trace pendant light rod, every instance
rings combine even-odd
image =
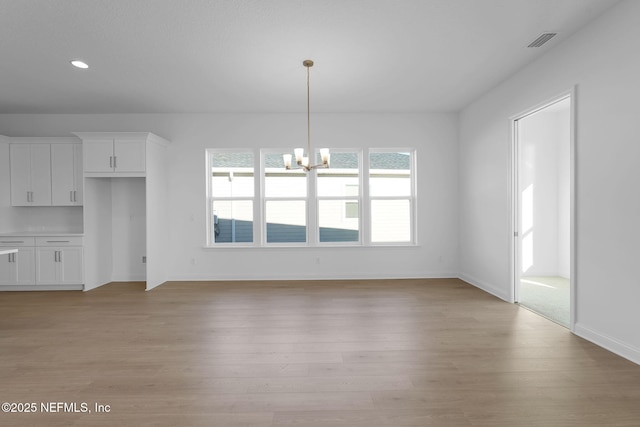
[[[307,77],[307,126],[308,130],[307,134],[308,138],[308,150],[307,152],[310,159],[311,159],[311,146],[310,137],[311,133],[310,132],[310,69],[314,64],[312,60],[305,60],[302,64],[306,67]]]

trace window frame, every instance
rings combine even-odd
[[[364,150],[355,148],[330,149],[330,153],[356,153],[358,161],[358,196],[348,196],[346,192],[338,196],[320,196],[317,194],[318,182],[318,170],[313,170],[313,184],[315,188],[316,195],[315,200],[315,214],[316,226],[314,230],[315,237],[318,247],[323,247],[327,246],[331,247],[350,246],[366,246],[363,236],[363,203],[364,199],[363,180],[363,163],[364,159],[363,154]],[[320,242],[320,202],[324,200],[331,200],[348,202],[349,201],[356,201],[358,204],[358,241],[330,242]],[[345,207],[343,206],[342,216],[345,216]]]
[[[290,197],[282,196],[266,196],[266,158],[268,154],[278,153],[279,154],[286,153],[293,150],[288,148],[267,148],[259,150],[259,159],[260,189],[259,187],[261,214],[260,221],[260,243],[262,247],[301,247],[312,246],[310,240],[311,235],[310,231],[311,227],[310,208],[313,199],[311,196],[311,183],[310,174],[306,173],[305,180],[306,195],[304,197],[300,196],[294,196]],[[305,218],[306,222],[305,229],[305,242],[267,242],[267,201],[304,201],[305,205]],[[283,173],[288,173],[285,169],[283,160],[282,169]],[[292,166],[293,171],[298,169]]]
[[[206,248],[212,248],[223,247],[227,248],[236,247],[249,247],[258,246],[257,235],[257,220],[261,215],[258,204],[259,198],[257,192],[256,156],[255,149],[249,148],[208,148],[206,151],[206,212]],[[231,196],[213,196],[212,191],[212,167],[211,163],[212,155],[216,153],[251,153],[253,160],[253,196],[239,196],[235,197]],[[252,221],[253,231],[253,242],[215,242],[215,237],[213,237],[214,227],[213,218],[214,214],[213,201],[245,201],[251,199],[253,207],[253,217]]]
[[[397,246],[416,246],[418,242],[417,207],[418,203],[417,188],[417,152],[416,148],[398,147],[373,147],[369,148],[331,148],[331,153],[357,153],[359,166],[358,170],[359,196],[347,196],[346,193],[339,196],[318,196],[318,174],[316,169],[306,173],[306,197],[288,197],[272,196],[266,197],[265,192],[266,164],[266,154],[289,152],[291,148],[206,148],[206,195],[205,199],[206,225],[206,249],[225,248],[245,248],[320,247],[374,247]],[[211,165],[212,153],[251,153],[253,157],[253,197],[244,196],[234,197],[212,197]],[[406,196],[371,196],[370,191],[370,171],[371,153],[408,153],[410,157],[410,193]],[[213,235],[213,200],[222,201],[252,200],[253,206],[253,242],[215,242]],[[281,200],[300,200],[305,202],[306,242],[267,242],[266,206],[268,201],[278,201]],[[320,242],[319,209],[321,200],[357,201],[359,216],[359,240],[350,242]],[[372,242],[372,204],[373,200],[408,200],[410,205],[409,210],[410,237],[408,241],[394,241]],[[320,150],[314,150],[313,158],[317,158]],[[284,172],[284,162],[282,167]]]
[[[417,158],[416,149],[412,148],[399,147],[387,148],[377,148],[375,147],[366,149],[366,171],[367,201],[366,199],[367,207],[366,213],[367,217],[367,245],[372,247],[383,246],[413,246],[417,245],[417,189],[416,185],[417,179],[416,156]],[[371,196],[370,183],[371,176],[370,171],[371,153],[408,153],[410,156],[409,162],[410,172],[410,188],[409,195],[403,196]],[[386,241],[374,242],[372,237],[373,231],[372,210],[372,202],[375,200],[409,200],[409,222],[410,228],[408,241]]]

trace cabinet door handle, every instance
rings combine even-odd
[[[59,262],[63,263],[61,262],[63,262],[62,255],[62,251],[58,251],[58,255],[59,253],[58,258]]]
[[[7,244],[21,244],[25,242],[23,241],[0,241],[0,243]]]
[[[75,189],[73,192],[73,201],[76,202],[77,200],[76,195],[77,191]]]
[[[70,191],[70,202],[73,202],[73,191]]]
[[[117,156],[114,156],[114,169],[117,169]]]

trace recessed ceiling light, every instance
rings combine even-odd
[[[88,64],[80,60],[73,60],[69,62],[74,66],[78,68],[85,69],[89,68]]]

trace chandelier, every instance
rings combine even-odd
[[[310,128],[310,95],[309,70],[315,63],[311,60],[304,60],[303,65],[307,70],[307,154],[305,157],[303,148],[295,148],[294,153],[296,162],[300,169],[303,169],[308,172],[314,169],[321,168],[329,168],[330,155],[328,147],[320,149],[321,164],[311,165],[311,159],[312,153],[311,149]],[[285,167],[287,170],[291,170],[292,160],[292,154],[284,154],[283,157]]]

